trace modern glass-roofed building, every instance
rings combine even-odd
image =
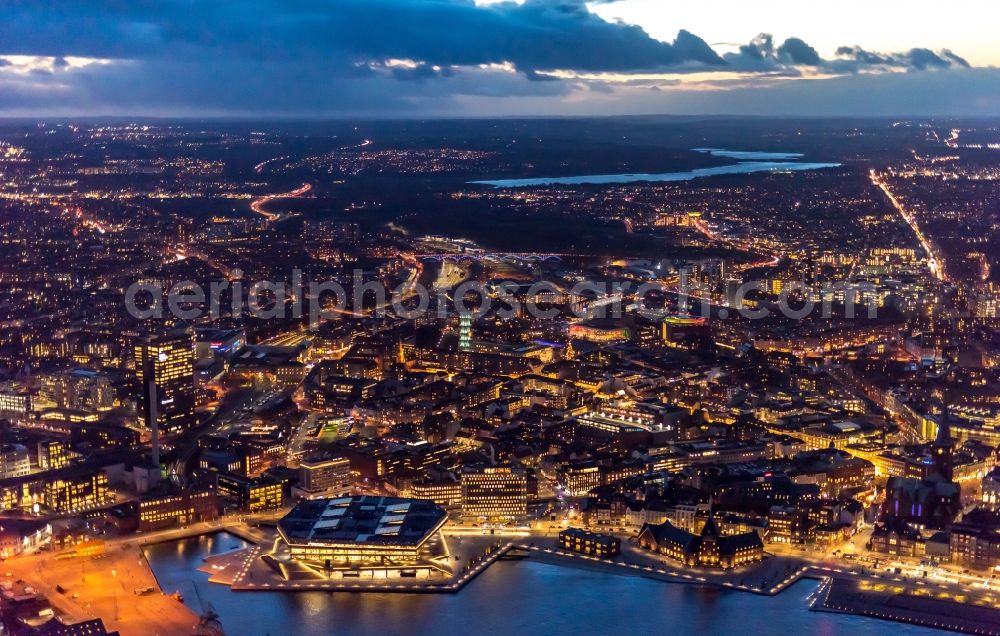
[[[450,576],[448,549],[441,531],[448,518],[445,510],[428,500],[365,496],[303,501],[278,522],[279,539],[270,557],[286,578],[312,575],[324,578],[376,578]]]

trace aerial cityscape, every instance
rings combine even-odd
[[[0,5],[0,636],[314,636],[474,631],[489,635],[807,633],[1000,634],[1000,47],[994,39],[1000,8],[956,0],[947,22],[930,3],[876,7],[853,0],[806,15],[790,0],[760,6],[717,0],[675,9],[655,0],[354,0],[286,2],[35,3],[17,0]]]

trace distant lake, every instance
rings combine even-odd
[[[693,151],[719,157],[735,159],[739,162],[731,165],[694,169],[689,171],[662,173],[639,173],[548,177],[470,181],[471,184],[488,185],[498,188],[514,188],[553,185],[615,184],[637,182],[676,182],[721,175],[748,174],[760,172],[803,171],[840,167],[841,163],[791,161],[803,157],[801,153],[738,151],[715,148],[695,148]]]
[[[583,635],[626,636],[661,633],[704,636],[718,634],[803,634],[873,636],[891,633],[895,636],[933,636],[941,631],[842,614],[810,612],[806,598],[819,584],[807,579],[772,598],[742,592],[678,584],[548,564],[529,559],[518,562],[497,562],[457,594],[404,594],[305,592],[234,592],[225,586],[206,582],[209,575],[196,571],[203,557],[246,544],[228,534],[218,534],[146,547],[145,554],[164,592],[180,591],[186,604],[201,613],[203,603],[211,603],[220,616],[224,631],[231,636],[410,636],[422,634],[474,634],[478,636],[579,636]]]
[[[771,160],[775,161],[799,159],[805,156],[801,153],[781,152],[739,151],[716,148],[693,148],[694,152],[709,154],[713,156],[730,158],[743,161],[762,160]]]

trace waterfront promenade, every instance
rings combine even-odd
[[[103,556],[66,558],[49,552],[7,560],[5,567],[12,577],[22,580],[49,598],[58,614],[72,621],[101,617],[109,627],[127,635],[150,636],[191,633],[199,619],[189,608],[169,595],[174,590],[160,590],[143,553],[142,547],[224,531],[247,541],[252,546],[210,557],[199,569],[209,575],[209,581],[239,591],[321,591],[418,593],[456,593],[501,558],[523,557],[569,567],[585,568],[616,575],[636,576],[672,583],[708,586],[767,596],[777,595],[804,577],[825,582],[810,602],[813,610],[844,612],[972,633],[991,634],[990,620],[1000,625],[1000,594],[954,582],[913,579],[890,572],[873,571],[855,562],[840,561],[825,554],[800,553],[770,554],[761,562],[733,571],[686,567],[623,540],[621,555],[612,561],[561,550],[554,535],[518,532],[488,535],[457,527],[448,540],[455,548],[455,575],[433,579],[347,580],[300,579],[286,580],[260,558],[273,540],[273,531],[232,518],[188,527],[108,540]],[[134,591],[153,587],[154,593],[138,595]]]
[[[987,590],[975,590],[965,584],[908,579],[892,573],[874,572],[859,566],[848,568],[807,555],[800,557],[771,555],[762,562],[738,570],[726,571],[686,567],[660,558],[631,544],[623,544],[621,556],[613,560],[597,558],[563,550],[550,541],[515,544],[535,558],[554,564],[600,570],[613,574],[639,576],[666,582],[717,587],[768,596],[778,595],[803,578],[822,580],[824,584],[810,600],[810,608],[816,611],[832,611],[974,634],[1000,634],[1000,594]]]

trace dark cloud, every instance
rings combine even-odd
[[[752,60],[763,61],[774,57],[773,36],[763,32],[756,37],[749,43],[739,47],[739,56]]]
[[[590,12],[582,0],[530,0],[479,6],[471,0],[337,0],[333,2],[289,2],[285,0],[220,0],[193,5],[187,0],[121,3],[84,0],[55,0],[42,11],[35,0],[6,0],[0,7],[0,39],[7,54],[61,55],[139,59],[173,56],[215,56],[247,60],[280,59],[337,63],[347,60],[405,58],[443,67],[509,62],[521,69],[549,70],[624,71],[656,68],[691,62],[720,65],[723,61],[703,40],[683,31],[672,44],[655,40],[638,26],[609,22]]]
[[[793,64],[797,64],[811,66],[818,66],[822,61],[817,51],[811,46],[804,41],[798,38],[793,37],[787,39],[778,49],[778,55],[789,60]]]
[[[367,114],[448,111],[469,100],[523,100],[524,105],[553,101],[575,91],[609,92],[613,85],[598,81],[556,81],[551,70],[591,73],[746,71],[752,75],[738,85],[760,78],[800,76],[810,66],[835,73],[855,73],[868,68],[927,70],[968,68],[968,62],[951,52],[916,48],[904,53],[880,53],[844,46],[834,60],[825,60],[805,41],[792,37],[777,46],[772,36],[763,33],[737,51],[721,57],[700,37],[682,29],[670,43],[654,39],[639,26],[607,21],[590,11],[585,0],[528,0],[479,6],[470,0],[85,0],[1,0],[0,5],[0,54],[52,56],[54,73],[21,74],[0,71],[0,109],[50,109],[59,111],[224,113],[229,112],[290,113],[358,112]],[[112,59],[113,63],[79,68],[66,62],[68,56]]]
[[[944,69],[952,67],[970,68],[969,62],[947,49],[936,52],[926,48],[914,48],[902,53],[885,53],[869,51],[858,46],[843,46],[837,49],[836,54],[838,59],[830,62],[830,66],[842,70],[860,70],[866,67],[879,67],[918,70]]]
[[[738,70],[780,72],[786,75],[795,74],[794,67],[803,66],[815,67],[838,73],[854,73],[869,69],[903,69],[920,71],[958,67],[969,67],[968,62],[947,49],[937,52],[924,48],[914,48],[904,53],[884,53],[869,51],[857,46],[843,46],[837,49],[835,60],[824,60],[814,48],[800,38],[792,37],[787,39],[779,46],[775,47],[773,36],[762,32],[748,43],[740,46],[738,52],[726,54],[723,59],[732,68]]]
[[[894,62],[890,57],[862,49],[861,47],[855,46],[851,47],[847,46],[842,46],[837,49],[836,56],[849,59],[864,65],[889,65]]]
[[[941,49],[940,54],[946,59],[952,61],[955,65],[966,68],[971,68],[970,63],[965,59],[952,52],[950,49]]]
[[[814,66],[822,62],[813,48],[799,38],[789,38],[776,48],[773,36],[767,33],[761,33],[749,42],[738,47],[738,52],[725,54],[723,59],[732,70],[777,73],[788,76],[800,75],[796,67],[800,65]]]

